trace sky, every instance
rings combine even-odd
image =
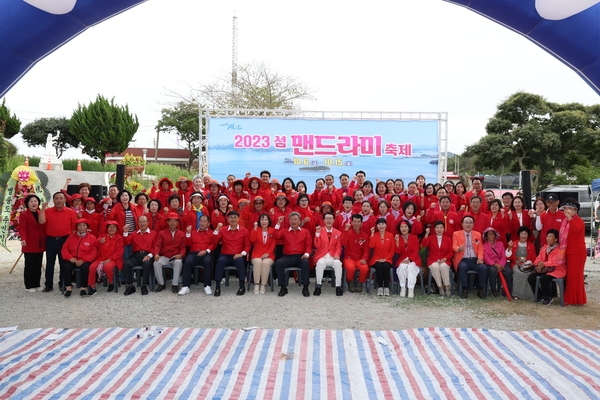
[[[485,125],[502,101],[517,91],[532,92],[558,103],[577,102],[589,105],[599,103],[598,96],[575,72],[523,37],[464,8],[438,0],[376,0],[371,2],[306,0],[300,3],[264,0],[204,2],[192,0],[150,0],[86,31],[39,62],[5,96],[7,105],[25,125],[38,118],[70,116],[79,104],[87,104],[99,94],[128,106],[139,117],[140,126],[131,147],[153,147],[161,109],[177,101],[169,92],[188,93],[191,87],[212,81],[231,70],[232,48],[232,17],[238,16],[238,63],[263,62],[279,73],[297,77],[312,89],[314,99],[302,102],[301,109],[319,111],[397,111],[448,112],[448,150],[458,154],[485,134]],[[19,135],[10,140],[24,155],[43,155],[44,148],[28,148]],[[160,135],[160,148],[174,148],[180,146],[175,135]],[[82,158],[81,152],[74,149],[66,152],[62,158]]]

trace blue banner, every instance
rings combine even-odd
[[[213,178],[222,181],[231,173],[240,179],[247,172],[257,175],[263,169],[269,170],[275,178],[281,180],[287,176],[295,181],[304,180],[310,189],[314,187],[314,180],[331,173],[337,179],[341,173],[346,173],[352,178],[356,171],[362,170],[367,173],[367,178],[374,183],[376,178],[381,180],[401,178],[407,183],[420,174],[424,175],[427,182],[436,182],[438,178],[438,120],[329,120],[270,118],[208,118],[208,170]]]

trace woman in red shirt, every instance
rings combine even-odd
[[[63,271],[61,271],[61,275],[65,289],[64,296],[67,298],[71,296],[72,290],[73,273],[75,269],[79,268],[82,287],[80,291],[80,296],[86,296],[87,292],[88,276],[90,264],[94,261],[97,253],[94,243],[97,238],[88,232],[88,226],[85,219],[78,219],[75,225],[76,231],[67,238],[61,250],[61,254],[65,262]]]
[[[427,264],[431,274],[439,288],[440,295],[450,297],[451,293],[450,269],[453,256],[452,239],[444,234],[445,226],[443,221],[438,220],[433,222],[433,227],[435,235],[429,236],[430,228],[426,229],[425,237],[423,239],[421,245],[428,250]]]
[[[405,220],[401,220],[398,226],[398,230],[399,234],[395,234],[396,253],[398,253],[400,262],[396,270],[399,280],[401,290],[400,297],[404,297],[408,291],[408,298],[414,298],[414,287],[416,283],[416,278],[420,271],[421,263],[419,240],[415,235],[411,235],[411,224]]]
[[[120,235],[117,222],[109,220],[104,225],[103,233],[100,236],[94,243],[98,251],[97,255],[93,263],[91,264],[88,282],[89,287],[88,295],[92,295],[96,293],[95,285],[96,281],[96,273],[98,270],[98,275],[106,275],[108,284],[108,293],[114,290],[114,281],[113,270],[116,266],[120,272],[123,268],[123,260],[124,244],[122,236]]]
[[[371,258],[369,260],[370,267],[375,269],[378,289],[377,296],[389,296],[389,290],[390,270],[392,267],[392,261],[396,247],[393,234],[387,231],[387,222],[383,217],[376,220],[376,227],[371,228],[371,234],[369,242],[369,248],[373,249]]]
[[[44,226],[38,222],[40,201],[39,197],[33,194],[30,194],[25,198],[24,205],[27,209],[19,215],[19,234],[21,239],[22,251],[25,256],[24,279],[25,287],[28,292],[34,292],[42,290],[40,285],[42,262],[45,246],[46,238]]]
[[[271,268],[274,263],[275,257],[274,253],[276,241],[274,237],[274,228],[271,227],[272,222],[268,214],[261,214],[259,218],[259,223],[254,223],[254,228],[250,234],[250,241],[253,246],[251,257],[251,261],[253,266],[254,290],[254,294],[264,294],[268,283],[268,279]]]

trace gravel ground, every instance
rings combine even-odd
[[[252,291],[243,296],[236,296],[237,282],[234,278],[229,287],[223,287],[221,298],[205,295],[201,286],[191,286],[192,294],[178,297],[169,290],[142,297],[139,291],[125,298],[122,287],[118,294],[108,293],[101,285],[97,294],[89,298],[80,298],[76,290],[70,299],[64,298],[57,289],[51,293],[30,293],[25,291],[22,278],[23,258],[12,274],[8,274],[19,254],[20,242],[10,241],[8,245],[12,252],[0,248],[0,302],[3,306],[0,315],[0,327],[16,326],[20,329],[43,328],[92,328],[117,326],[134,328],[154,325],[176,327],[229,328],[234,329],[254,326],[267,329],[292,328],[315,329],[391,330],[426,327],[456,327],[507,330],[529,330],[549,328],[600,329],[600,261],[589,260],[586,266],[588,298],[588,305],[561,308],[558,299],[547,307],[524,301],[507,302],[504,298],[479,299],[473,294],[465,301],[455,296],[449,299],[418,294],[411,300],[396,296],[384,297],[346,292],[343,297],[336,297],[334,288],[324,285],[321,297],[302,298],[300,286],[291,285],[289,294],[283,298],[277,297],[277,291],[255,296]]]

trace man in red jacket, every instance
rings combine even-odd
[[[203,273],[204,292],[208,295],[212,294],[211,287],[212,257],[211,253],[215,250],[216,246],[214,233],[210,228],[210,217],[204,213],[199,219],[200,227],[196,229],[189,225],[186,229],[186,245],[191,249],[186,256],[183,266],[183,286],[178,295],[185,295],[190,293],[191,275],[193,267],[197,265],[203,265]]]
[[[215,270],[215,277],[216,287],[214,293],[216,297],[220,296],[220,284],[224,274],[224,270],[226,266],[234,265],[237,271],[239,283],[239,288],[236,294],[240,296],[245,294],[245,289],[246,257],[250,250],[250,232],[245,228],[239,226],[240,214],[236,211],[230,211],[228,214],[228,220],[229,226],[223,227],[220,222],[212,235],[216,236],[214,243],[222,243],[221,253],[216,263]]]
[[[352,215],[351,224],[346,223],[342,243],[344,247],[344,254],[343,265],[346,270],[346,276],[350,292],[361,292],[363,285],[367,278],[370,268],[367,261],[369,257],[369,235],[362,230],[362,215],[358,214]]]
[[[147,287],[151,271],[153,267],[153,256],[152,252],[154,247],[155,241],[158,234],[156,231],[151,231],[149,227],[148,217],[146,215],[138,216],[138,230],[130,234],[128,228],[124,229],[123,238],[124,245],[132,245],[132,255],[124,264],[125,275],[127,283],[132,285],[125,292],[126,296],[136,291],[133,284],[133,277],[132,268],[141,264],[143,274],[141,290],[141,295],[147,295],[148,291]]]
[[[302,293],[304,297],[309,297],[309,265],[308,260],[313,249],[313,245],[310,232],[306,229],[300,228],[301,215],[297,212],[292,212],[288,218],[290,227],[287,229],[281,229],[283,222],[283,216],[279,217],[277,225],[275,227],[275,238],[283,240],[283,254],[281,258],[277,259],[274,265],[277,272],[278,279],[278,283],[281,288],[278,294],[279,297],[283,297],[288,293],[287,288],[287,282],[285,279],[285,268],[298,267],[301,269],[301,278],[303,286]]]
[[[318,296],[321,294],[322,281],[325,268],[329,266],[334,268],[336,284],[336,296],[343,296],[342,286],[342,262],[340,261],[342,236],[341,232],[333,227],[334,219],[333,213],[326,213],[323,218],[325,225],[325,229],[322,229],[321,226],[316,227],[315,240],[314,238],[315,251],[314,258],[316,261],[316,286],[313,295]]]
[[[175,294],[179,292],[179,278],[181,273],[183,262],[183,258],[186,254],[185,237],[184,232],[178,229],[179,217],[177,213],[172,212],[167,215],[167,221],[168,229],[163,230],[158,233],[152,253],[154,256],[154,269],[155,275],[158,285],[154,292],[159,292],[165,289],[165,282],[163,276],[163,266],[172,266],[173,270],[172,286],[172,290]]]
[[[86,220],[82,218],[77,220],[75,225],[76,231],[69,236],[62,247],[61,252],[62,257],[65,261],[64,269],[61,273],[65,289],[64,296],[67,298],[71,296],[72,286],[72,279],[74,270],[80,268],[81,289],[79,295],[83,297],[87,295],[88,275],[90,265],[94,260],[97,250],[94,244],[96,237],[88,233],[88,225]]]

